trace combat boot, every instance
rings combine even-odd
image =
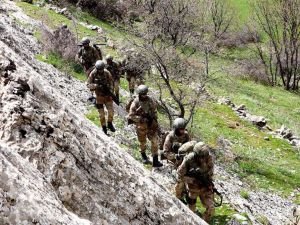
[[[162,167],[163,165],[158,159],[158,155],[154,155],[153,158],[153,167]]]
[[[116,131],[112,123],[113,122],[108,122],[107,126],[108,124],[108,129],[113,132],[115,132]]]
[[[107,131],[107,127],[106,126],[102,126],[102,129],[105,134],[108,135]]]
[[[120,99],[119,94],[116,94],[116,98],[119,103],[120,103]]]
[[[151,163],[148,158],[145,152],[143,152],[141,153],[142,159],[143,164],[151,164]]]

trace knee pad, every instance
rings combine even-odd
[[[191,205],[195,205],[196,203],[196,199],[191,199],[191,198],[187,196],[186,199],[188,204]]]
[[[99,109],[103,109],[104,107],[104,105],[102,104],[96,104],[96,108]]]

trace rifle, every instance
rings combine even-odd
[[[113,92],[111,92],[111,91],[107,86],[102,84],[98,84],[98,86],[97,84],[98,88],[100,88],[107,94],[111,97],[112,97],[113,101],[118,105],[120,105],[120,104],[119,100]]]
[[[200,173],[196,170],[195,169],[191,169],[188,173],[188,176],[194,177],[195,178],[200,181],[200,182],[206,186],[211,186],[213,191],[213,193],[215,193],[219,199],[220,200],[218,200],[214,198],[214,205],[215,207],[219,207],[221,206],[223,202],[223,198],[222,194],[218,191],[214,184],[212,180],[208,179],[207,176],[204,175]]]

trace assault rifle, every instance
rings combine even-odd
[[[101,89],[101,91],[105,92],[107,94],[112,97],[113,101],[118,105],[120,105],[120,104],[119,100],[113,92],[111,92],[111,90],[105,85],[101,84],[97,84],[96,90],[97,88]]]
[[[223,198],[222,194],[218,191],[213,182],[210,178],[209,180],[207,176],[202,174],[198,171],[194,169],[193,169],[189,171],[187,176],[193,177],[200,181],[203,185],[207,186],[211,186],[213,190],[213,194],[214,192],[218,198],[219,199],[214,198],[214,205],[215,207],[219,207],[221,206],[223,202]]]

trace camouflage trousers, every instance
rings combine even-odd
[[[190,209],[194,212],[196,211],[196,203],[197,197],[199,197],[203,206],[207,209],[204,213],[203,218],[206,222],[210,223],[211,218],[214,214],[214,194],[212,188],[207,186],[200,186],[197,184],[192,183],[194,182],[189,182],[187,178],[185,178],[186,189],[187,189],[189,199],[188,201],[188,205]]]
[[[136,131],[138,139],[138,140],[140,143],[140,152],[142,153],[146,152],[146,148],[147,138],[151,143],[151,152],[153,156],[156,155],[158,155],[158,147],[159,139],[157,129],[154,129],[148,126],[147,123],[138,123],[136,126]]]
[[[177,182],[175,186],[175,194],[178,199],[183,199],[184,195],[183,197],[185,189],[185,185],[184,181],[180,181],[182,180],[178,181]]]
[[[135,85],[139,86],[139,85],[143,84],[143,81],[141,79],[134,76],[127,76],[126,78],[129,84],[128,87],[129,85],[129,90],[133,90],[135,89]]]
[[[96,95],[96,105],[98,109],[100,120],[101,126],[106,126],[106,122],[104,106],[106,107],[107,113],[108,115],[107,122],[112,122],[113,120],[114,112],[113,105],[113,101],[111,96],[104,96]]]
[[[119,96],[119,89],[120,83],[120,79],[115,79],[114,82],[114,92],[117,97]]]

